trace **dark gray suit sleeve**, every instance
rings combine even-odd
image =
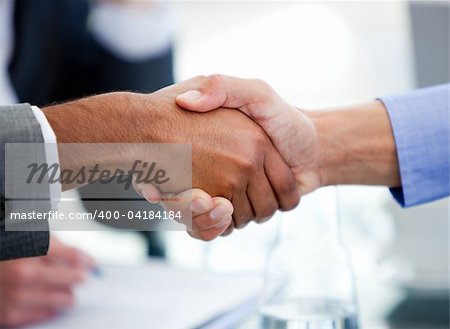
[[[40,226],[44,229],[41,231],[5,231],[5,224],[5,143],[42,143],[44,142],[40,126],[33,113],[30,104],[20,104],[11,106],[0,106],[0,150],[1,154],[0,169],[0,236],[0,260],[5,260],[26,257],[45,255],[48,249],[49,239],[48,225]],[[43,156],[45,159],[45,152]]]

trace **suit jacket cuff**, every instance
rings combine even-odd
[[[7,177],[11,174],[5,171],[5,166],[14,159],[9,159],[5,153],[7,143],[13,143],[7,147],[19,143],[29,143],[36,146],[33,156],[41,162],[45,160],[44,140],[40,125],[33,112],[29,104],[21,104],[10,106],[0,106],[0,150],[3,155],[0,166],[0,260],[43,255],[47,252],[49,242],[48,223],[44,219],[31,225],[25,225],[19,230],[7,230],[5,219],[9,218],[10,211],[21,211],[22,207],[39,211],[46,211],[50,210],[50,201],[36,201],[38,197],[44,195],[49,196],[48,191],[43,191],[44,185],[40,185],[40,190],[37,190],[35,186],[30,186],[26,191],[27,200],[13,202],[5,198],[9,198],[9,192],[5,188],[7,184],[14,184],[14,177]],[[12,162],[12,171],[14,171],[14,167],[21,167],[13,161]]]

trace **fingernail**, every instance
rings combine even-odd
[[[217,207],[213,209],[210,213],[210,218],[215,220],[220,219],[228,215],[228,213],[225,207],[221,205],[218,205]]]
[[[187,101],[194,101],[199,99],[202,95],[199,91],[195,90],[192,90],[178,96],[178,98]]]
[[[205,200],[201,198],[194,198],[191,204],[191,210],[195,212],[204,212],[208,211],[210,207],[209,203]]]

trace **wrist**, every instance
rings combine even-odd
[[[118,168],[127,167],[132,157],[130,153],[132,149],[120,144],[135,142],[139,142],[139,133],[134,129],[137,118],[134,112],[138,98],[133,93],[121,92],[104,94],[46,107],[42,110],[56,136],[61,170],[67,169],[77,171],[81,168],[90,168],[98,166],[102,168]]]
[[[134,94],[126,92],[120,92],[116,93],[110,93],[93,96],[65,103],[53,105],[42,109],[57,138],[57,143],[106,143],[127,142],[130,138],[134,138],[131,130],[124,129],[124,122],[128,121],[133,117],[131,109],[133,106],[132,102]]]
[[[386,185],[392,187],[400,185],[396,149],[388,114],[380,100],[368,103],[349,107],[311,112],[310,116],[316,127],[318,136],[318,146],[319,152],[318,169],[321,179],[321,186],[344,184]]]
[[[317,138],[314,171],[318,179],[318,187],[333,185],[337,178],[337,173],[333,168],[345,161],[345,157],[340,145],[334,139],[335,132],[333,132],[337,123],[337,118],[333,111],[325,110],[319,110],[317,111],[308,111],[303,113],[312,121],[315,128]]]

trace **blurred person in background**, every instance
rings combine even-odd
[[[148,93],[173,83],[172,39],[173,25],[169,6],[160,2],[146,1],[88,0],[1,0],[0,5],[0,94],[1,104],[25,102],[41,106],[94,94],[120,90],[129,90],[144,93]],[[0,262],[0,326],[17,326],[54,317],[57,313],[73,304],[73,288],[87,277],[94,261],[81,251],[70,247],[51,237],[48,256],[43,257]],[[131,210],[148,209],[148,204],[138,201],[139,195],[132,189],[126,190],[114,181],[114,184],[92,184],[81,189],[81,196],[117,199],[131,199],[124,203],[86,201],[84,205],[90,211],[96,209],[121,210],[125,207]],[[144,231],[148,244],[148,255],[164,257],[163,246],[156,232]]]
[[[60,312],[74,305],[74,288],[85,281],[89,273],[95,266],[94,260],[82,251],[65,245],[52,235],[48,255],[44,257],[27,258],[0,262],[0,327],[21,325],[45,320],[54,317]]]
[[[55,2],[40,0],[16,0],[14,8],[14,37],[9,70],[12,85],[19,102],[26,102],[38,106],[79,98],[84,96],[122,90],[149,93],[173,83],[172,37],[173,29],[170,8],[165,3],[149,1],[108,1],[66,0]],[[126,190],[119,184],[94,184],[80,189],[81,198],[94,199],[128,200],[120,203],[108,202],[85,201],[84,205],[88,211],[101,210],[148,209],[148,205],[135,199],[140,197],[132,190]],[[158,237],[153,231],[147,231],[148,253],[154,256],[163,256],[163,249]]]

